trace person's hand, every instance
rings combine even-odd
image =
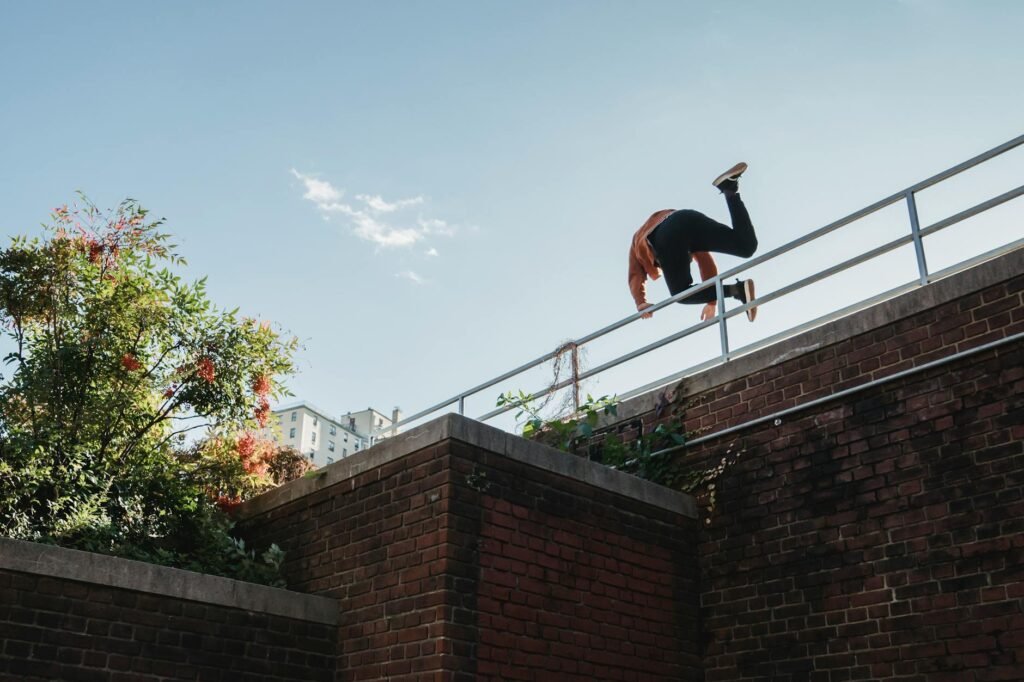
[[[700,318],[702,321],[710,319],[716,316],[716,302],[708,302],[702,309]]]
[[[642,311],[653,306],[649,303],[645,303],[638,306],[638,311]],[[651,318],[653,315],[653,313],[643,313],[641,316],[642,318],[647,319]]]

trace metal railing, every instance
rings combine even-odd
[[[572,378],[557,382],[531,395],[541,398],[597,375],[714,325],[719,325],[720,355],[619,395],[624,400],[671,383],[695,373],[846,315],[1023,246],[1024,237],[935,272],[929,272],[923,238],[1023,195],[1024,184],[925,227],[920,226],[915,194],[1003,154],[1024,144],[1024,134],[1011,140],[764,254],[747,260],[738,266],[695,285],[650,307],[563,345],[559,348],[455,395],[377,432],[391,432],[434,413],[451,411],[453,406],[463,415],[467,398],[550,361],[568,349],[575,355],[581,347],[640,319],[642,314],[651,313],[707,288],[715,287],[717,301],[715,316],[580,373],[574,371]],[[755,306],[760,306],[908,244],[913,244],[919,276],[912,281],[737,349],[730,349],[727,320]],[[724,283],[726,279],[783,255],[852,223],[900,202],[906,203],[910,225],[909,233],[729,310],[724,309]],[[481,422],[515,409],[515,405],[507,405],[477,417]]]

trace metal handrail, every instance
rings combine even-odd
[[[925,256],[923,238],[1024,194],[1023,185],[923,228],[919,224],[915,194],[1003,154],[1024,144],[1024,134],[1013,139],[761,255],[750,259],[729,270],[604,327],[581,337],[565,345],[578,347],[602,337],[639,319],[645,314],[657,311],[707,288],[715,287],[717,303],[716,316],[613,359],[587,371],[534,393],[533,397],[542,397],[622,364],[715,324],[720,326],[721,355],[623,394],[623,399],[648,391],[769,344],[917,287],[925,285],[940,273],[929,273]],[[764,304],[910,243],[913,244],[918,267],[918,279],[736,350],[729,349],[726,319],[743,313],[754,306]],[[910,233],[730,310],[725,311],[723,287],[725,280],[798,248],[901,201],[906,203],[911,227]],[[456,403],[459,413],[463,415],[467,398],[517,375],[540,366],[559,355],[557,350],[543,355],[379,430],[375,434],[391,432]],[[958,271],[977,262],[979,258],[992,257],[1023,244],[1024,240],[1017,241],[942,270],[942,275]],[[478,420],[485,421],[513,409],[516,405],[508,405],[481,415]]]

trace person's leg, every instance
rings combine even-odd
[[[757,250],[758,242],[749,214],[738,193],[726,192],[726,198],[733,226],[731,229],[701,213],[694,211],[690,223],[689,243],[692,251],[701,251],[714,252],[748,258]]]
[[[728,248],[731,235],[734,231],[714,221],[705,215],[693,210],[680,210],[672,214],[652,233],[650,240],[671,295],[675,295],[693,285],[691,270],[692,252],[712,250],[707,248],[695,248],[696,243],[705,246],[710,243]],[[736,299],[744,303],[753,298],[753,283],[749,280],[728,284],[723,283],[723,292],[726,297]],[[703,304],[717,300],[717,295],[714,287],[709,286],[679,301],[682,304]]]
[[[675,295],[691,287],[693,283],[691,267],[690,233],[695,224],[699,223],[701,215],[695,211],[683,210],[669,215],[654,231],[650,237],[651,244],[671,295]],[[714,287],[708,287],[679,301],[682,304],[703,304],[717,299]]]

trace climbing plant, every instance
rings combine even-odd
[[[684,391],[676,389],[661,393],[655,412],[657,423],[648,429],[640,419],[629,420],[618,424],[607,424],[607,418],[618,416],[618,399],[614,396],[593,397],[589,394],[576,412],[544,418],[533,396],[522,391],[504,393],[497,398],[497,406],[515,410],[522,436],[572,454],[586,456],[607,466],[671,488],[702,496],[710,513],[715,507],[717,481],[737,459],[731,452],[711,466],[695,465],[685,459],[687,441],[691,435],[684,428],[685,413],[690,404],[683,396]]]

